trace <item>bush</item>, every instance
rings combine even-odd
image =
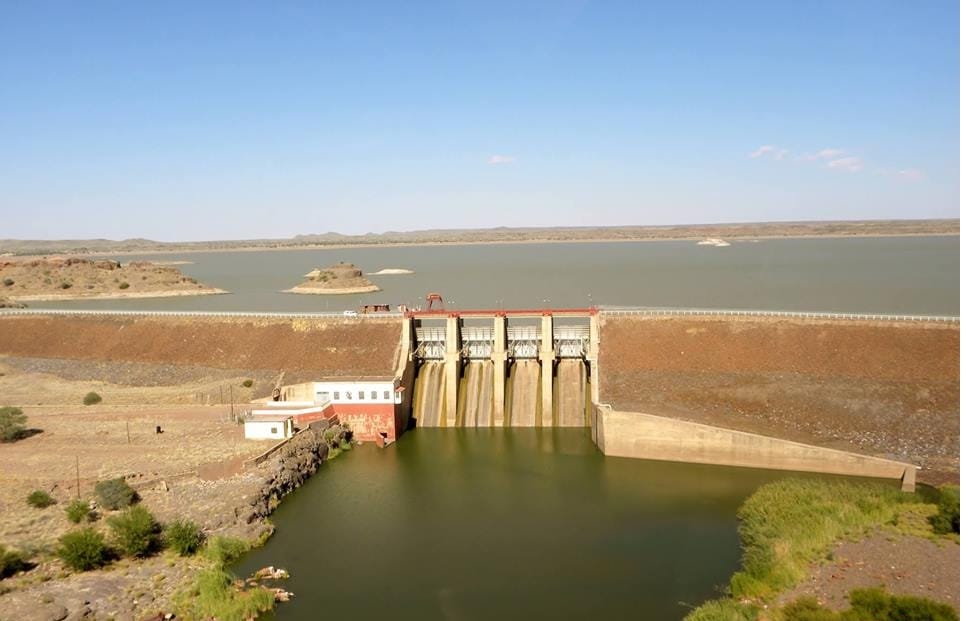
[[[271,610],[275,602],[274,593],[263,587],[256,587],[246,590],[236,589],[232,575],[220,567],[211,567],[200,572],[192,588],[186,593],[181,593],[177,601],[176,608],[179,618],[198,619],[249,619],[258,617],[259,613]]]
[[[253,384],[253,380],[251,379],[246,379],[246,380],[242,382],[242,386],[246,388],[250,388]]]
[[[121,282],[119,285],[119,289],[120,289],[124,290],[129,288],[130,287],[129,283],[125,282]]]
[[[108,522],[113,534],[113,542],[117,548],[127,556],[136,557],[145,557],[157,550],[159,541],[158,536],[160,528],[157,522],[147,509],[142,506],[134,506],[127,509],[122,513],[108,518]]]
[[[857,589],[850,592],[850,609],[841,613],[822,607],[812,598],[801,598],[786,605],[782,610],[782,621],[956,621],[958,616],[953,608],[945,604],[914,596],[893,596],[879,589]]]
[[[19,438],[25,430],[26,416],[19,407],[0,407],[0,441],[11,441]]]
[[[62,282],[60,286],[60,288],[66,290],[66,289],[70,289],[72,286],[72,284],[67,282]]]
[[[182,556],[189,556],[194,554],[201,546],[204,540],[204,536],[197,524],[189,520],[178,519],[168,524],[165,530],[165,539],[167,547]]]
[[[52,498],[48,492],[41,490],[36,490],[27,495],[27,503],[33,507],[42,509],[51,506],[57,502]]]
[[[204,553],[205,557],[221,567],[235,561],[251,548],[249,543],[243,540],[231,537],[219,536],[209,541],[205,548]]]
[[[70,522],[77,524],[83,521],[87,522],[92,521],[94,517],[90,507],[89,503],[79,499],[74,499],[65,509],[66,515]]]
[[[104,481],[99,481],[95,486],[95,492],[101,505],[106,508],[112,510],[122,509],[131,505],[137,498],[136,492],[127,484],[123,478],[117,478]]]
[[[3,284],[8,287],[13,285],[16,282],[11,278],[8,277],[3,279]]]
[[[86,394],[83,399],[83,405],[88,406],[92,405],[102,402],[102,397],[97,393],[92,391]]]
[[[708,601],[695,609],[686,617],[685,621],[755,621],[757,617],[757,608],[726,598]]]
[[[941,534],[956,533],[960,533],[960,510],[959,487],[951,485],[944,485],[940,487],[940,495],[938,505],[938,514],[934,516],[930,519],[934,532]]]
[[[67,533],[59,539],[60,545],[57,551],[58,555],[67,566],[77,571],[86,571],[100,567],[107,562],[108,552],[103,535],[92,528],[88,527]]]
[[[7,550],[4,546],[0,545],[0,580],[30,568],[22,554],[13,550]]]

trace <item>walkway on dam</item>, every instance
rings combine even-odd
[[[641,307],[600,306],[587,309],[588,313],[609,316],[729,316],[811,319],[875,321],[932,322],[960,322],[959,316],[824,312],[812,311],[790,311],[747,309],[720,309]],[[373,319],[401,318],[406,315],[400,312],[364,313],[348,316],[341,312],[271,312],[115,310],[27,308],[23,309],[0,309],[0,315],[135,316],[158,317],[188,317],[289,318],[312,319],[316,318]],[[494,316],[510,314],[514,311],[494,309],[487,312]],[[442,317],[448,314],[462,315],[460,308],[443,313]],[[535,314],[547,313],[556,314],[555,309],[539,310]]]

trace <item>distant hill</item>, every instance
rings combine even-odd
[[[0,240],[0,254],[25,255],[148,253],[155,252],[290,248],[365,245],[400,245],[434,243],[496,243],[562,241],[602,241],[715,238],[816,237],[927,235],[959,235],[959,219],[934,220],[821,221],[813,222],[737,223],[694,225],[591,227],[502,227],[486,229],[453,229],[402,231],[348,235],[332,232],[299,235],[283,239],[220,240],[193,242],[162,242],[145,239],[110,240],[106,239],[71,240]]]

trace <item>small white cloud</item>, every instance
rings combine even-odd
[[[831,160],[839,157],[845,154],[844,150],[833,148],[825,148],[813,153],[807,154],[801,157],[807,161],[825,160]]]
[[[901,169],[903,170],[894,171],[893,176],[900,180],[908,182],[918,182],[924,180],[925,176],[924,172],[918,169]]]
[[[515,156],[499,155],[496,154],[489,157],[487,161],[488,165],[505,165],[513,163],[516,159]]]
[[[836,170],[850,172],[857,172],[863,169],[864,164],[861,158],[857,157],[844,157],[842,158],[834,159],[827,162],[826,167]]]
[[[788,152],[788,150],[771,145],[762,145],[748,155],[749,158],[754,159],[760,158],[764,156],[772,156],[776,159],[779,160],[784,158]]]

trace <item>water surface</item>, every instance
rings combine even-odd
[[[406,619],[649,619],[659,621],[683,618],[691,606],[715,596],[737,568],[740,554],[735,515],[742,501],[760,485],[792,473],[603,457],[589,440],[587,429],[420,429],[406,433],[398,443],[384,450],[366,444],[326,464],[305,486],[286,498],[271,518],[279,530],[264,547],[248,555],[234,570],[245,574],[266,565],[285,566],[293,576],[282,584],[297,595],[292,602],[280,606],[274,616],[280,620],[401,618]]]
[[[428,292],[439,292],[458,308],[485,308],[584,307],[590,304],[615,305],[957,315],[959,311],[959,238],[947,237],[768,239],[757,242],[735,242],[728,248],[700,246],[691,241],[466,245],[245,252],[216,252],[126,257],[122,259],[189,260],[194,264],[181,266],[184,272],[208,284],[230,291],[232,295],[115,301],[36,302],[36,307],[260,311],[339,311],[374,302],[417,306]],[[385,268],[410,268],[415,274],[370,277],[384,290],[374,294],[341,296],[310,296],[279,293],[299,283],[303,275],[315,267],[329,265],[341,260],[355,263],[368,273]]]

